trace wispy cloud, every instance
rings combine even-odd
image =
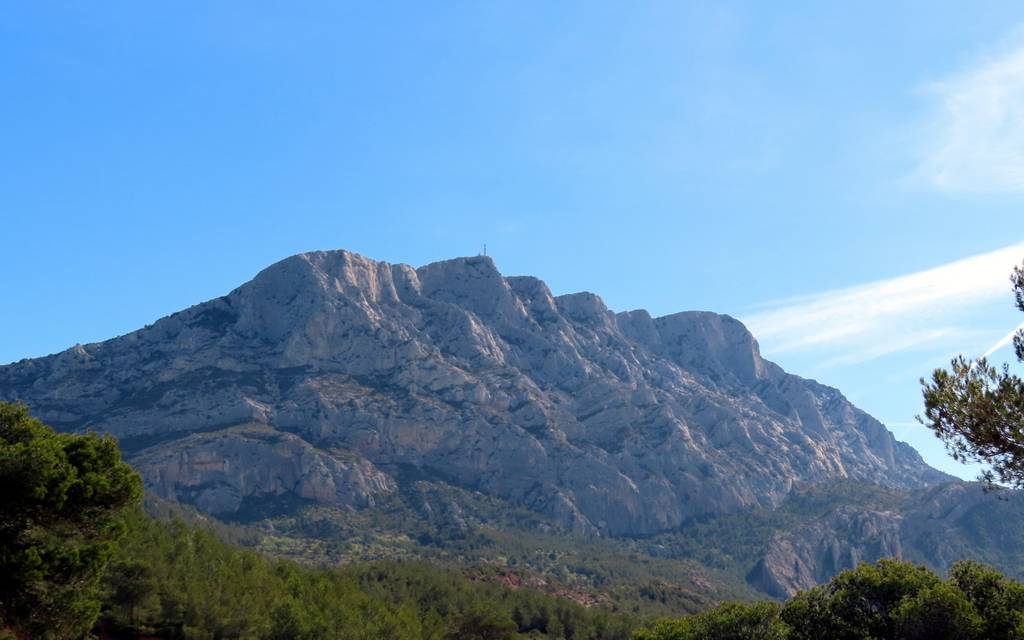
[[[969,310],[989,301],[1010,296],[1008,275],[1024,256],[1024,242],[950,263],[935,268],[852,287],[768,303],[743,319],[761,343],[765,353],[813,352],[821,355],[822,367],[855,364],[901,351],[926,348],[951,339],[962,339],[972,333],[958,322]]]
[[[982,354],[982,357],[987,358],[1000,349],[1010,344],[1016,334],[1024,329],[1024,322],[1023,322],[994,344]]]
[[[981,192],[1024,192],[1024,31],[1018,30],[1009,46],[999,55],[986,58],[975,66],[925,88],[938,99],[937,118],[928,132],[930,141],[926,157],[917,169],[917,175],[939,189]]]

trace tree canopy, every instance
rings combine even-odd
[[[1024,640],[1024,585],[1006,578],[991,568],[973,561],[961,561],[953,564],[945,581],[924,567],[897,560],[882,560],[840,573],[828,583],[797,594],[783,605],[772,603],[727,603],[702,613],[679,619],[665,620],[636,633],[635,640]]]
[[[93,435],[58,434],[30,416],[25,406],[0,402],[0,545],[0,617],[6,626],[34,638],[76,638],[88,631],[100,610],[96,586],[123,530],[125,512],[142,497],[142,485],[138,474],[121,459],[115,439]]]
[[[925,410],[922,422],[943,440],[950,454],[960,462],[985,462],[991,467],[981,476],[990,486],[1001,484],[1019,488],[1024,487],[1024,380],[1010,372],[1008,364],[997,370],[984,357],[972,360],[960,356],[952,361],[949,369],[935,369],[930,382],[922,379]],[[1017,307],[1024,313],[1024,264],[1014,270],[1011,279]],[[1013,342],[1017,359],[1024,363],[1024,328],[1014,334]]]

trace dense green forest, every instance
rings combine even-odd
[[[277,560],[219,541],[215,535],[180,520],[160,521],[136,511],[129,519],[129,532],[101,582],[103,609],[98,628],[112,637],[134,638],[139,631],[165,638],[345,638],[476,639],[525,637],[579,639],[630,638],[637,640],[814,640],[829,639],[969,640],[1024,639],[1024,586],[975,561],[955,563],[944,580],[924,567],[908,562],[885,560],[843,572],[825,585],[800,593],[787,602],[729,602],[691,616],[655,621],[614,613],[601,606],[588,607],[529,588],[513,589],[494,581],[497,574],[453,572],[422,562],[369,562],[334,570],[312,569],[291,561]]]
[[[159,521],[138,512],[129,517],[129,532],[109,565],[101,585],[102,611],[99,628],[112,637],[132,637],[131,629],[164,638],[265,638],[269,639],[376,638],[412,639],[479,638],[510,638],[518,634],[541,638],[604,639],[628,638],[635,623],[630,618],[525,588],[513,589],[480,576],[475,579],[425,563],[409,562],[374,562],[330,570],[305,567],[293,561],[271,559],[256,552],[224,543],[211,533],[180,521]]]

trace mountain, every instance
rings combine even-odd
[[[488,256],[457,258],[420,267],[374,261],[348,251],[303,253],[276,263],[230,293],[181,311],[122,337],[0,367],[0,399],[24,401],[43,421],[65,431],[95,430],[114,434],[152,493],[224,519],[268,518],[312,506],[358,517],[403,499],[413,517],[468,528],[479,514],[460,514],[469,494],[537,516],[545,529],[618,539],[657,536],[729,514],[775,512],[801,490],[846,482],[875,486],[904,495],[941,490],[954,479],[926,465],[917,453],[834,389],[788,373],[760,356],[757,341],[738,320],[711,312],[686,312],[655,318],[643,310],[614,313],[592,292],[553,296],[544,282],[532,277],[503,277]],[[906,517],[895,511],[874,516],[876,524],[856,524],[868,505],[858,504],[846,519],[804,521],[763,540],[764,554],[746,579],[763,591],[783,593],[825,575],[857,557],[895,550],[890,539],[824,564],[809,558],[802,570],[790,562],[802,543],[814,548],[826,530],[899,530]]]

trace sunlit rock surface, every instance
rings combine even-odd
[[[760,357],[756,340],[737,319],[708,312],[686,312],[653,319],[645,310],[613,313],[591,292],[554,297],[544,283],[532,277],[503,277],[488,257],[459,258],[417,268],[374,261],[345,251],[303,253],[274,264],[229,294],[176,313],[126,336],[0,367],[0,398],[23,401],[43,420],[66,431],[90,429],[115,434],[152,491],[221,515],[242,508],[247,499],[286,494],[328,505],[362,509],[401,485],[406,469],[509,500],[552,516],[574,531],[629,536],[674,528],[690,517],[779,504],[793,487],[848,478],[908,490],[948,480],[836,390],[790,374]],[[877,528],[877,547],[889,550],[888,524],[874,524],[871,515],[839,515],[835,527]],[[810,567],[766,573],[786,588],[823,574]],[[814,547],[837,564],[855,550],[829,551],[827,539]],[[779,540],[780,550],[802,542]]]

